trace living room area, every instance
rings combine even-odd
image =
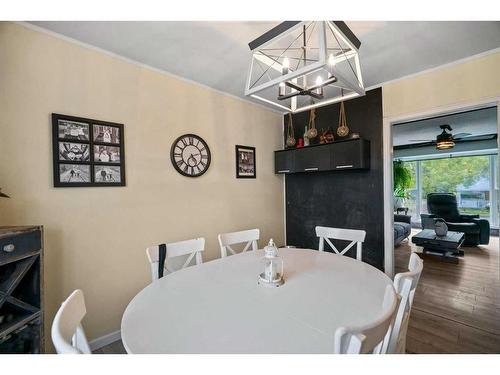
[[[394,271],[398,272],[405,267],[411,254],[416,252],[424,260],[425,268],[420,280],[422,287],[416,292],[414,308],[407,335],[407,351],[419,353],[469,353],[486,352],[500,345],[500,325],[497,318],[499,309],[497,285],[499,274],[498,148],[497,144],[498,115],[496,106],[484,105],[476,108],[456,111],[437,116],[392,124],[394,201]]]

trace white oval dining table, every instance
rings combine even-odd
[[[121,325],[121,334],[123,345],[128,353],[333,353],[334,331],[341,326],[354,326],[368,323],[382,314],[382,303],[386,285],[393,283],[384,273],[367,264],[348,257],[315,250],[282,248],[278,251],[284,262],[285,283],[281,287],[271,288],[258,285],[257,280],[262,267],[260,261],[264,250],[251,251],[219,259],[183,269],[170,274],[150,284],[135,296],[125,310]]]

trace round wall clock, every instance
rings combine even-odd
[[[206,142],[199,136],[192,134],[186,134],[177,138],[172,145],[170,154],[172,163],[175,169],[181,174],[188,177],[198,177],[204,174],[209,168],[211,160],[211,155],[210,150]]]

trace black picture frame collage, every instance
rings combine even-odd
[[[123,124],[53,113],[52,118],[53,146],[53,163],[54,187],[83,187],[126,186],[125,171],[124,126]]]

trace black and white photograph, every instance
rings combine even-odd
[[[59,164],[59,179],[60,183],[90,183],[91,181],[90,165],[80,164]]]
[[[112,166],[94,165],[94,183],[121,183],[121,166]]]
[[[113,163],[120,163],[120,148],[115,146],[94,145],[94,162]]]
[[[120,144],[120,136],[119,132],[120,130],[118,127],[93,124],[93,141],[99,143],[107,143]]]
[[[125,159],[123,138],[124,134],[124,124],[61,114],[52,113],[53,164],[53,179],[55,187],[68,187],[72,188],[94,186],[125,186]]]
[[[256,178],[255,147],[236,145],[236,178]]]
[[[81,122],[59,119],[58,122],[58,131],[59,139],[77,140],[84,141],[89,141],[89,131],[90,127],[89,124]]]
[[[59,161],[68,161],[72,162],[76,161],[81,162],[90,162],[90,145],[88,144],[81,143],[63,142],[59,142]]]

